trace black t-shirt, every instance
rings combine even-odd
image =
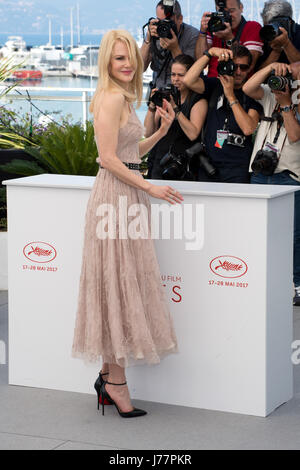
[[[184,153],[184,151],[192,146],[195,141],[191,141],[184,132],[177,120],[174,120],[166,136],[163,137],[154,148],[151,153],[150,164],[150,174],[153,179],[160,178],[163,170],[160,164],[162,157],[169,152],[170,148],[176,155]],[[184,115],[189,119],[193,106],[199,101],[205,97],[192,91],[182,105],[181,110]]]
[[[291,38],[290,38],[292,43],[297,50],[300,51],[300,25],[292,21],[292,29]],[[270,54],[272,50],[268,43],[264,43],[263,49],[263,53],[258,60],[256,67],[257,70],[263,64]],[[277,62],[289,64],[289,61],[284,51],[283,50]]]
[[[233,113],[224,94],[221,82],[215,77],[204,78],[205,88],[205,96],[208,101],[212,98],[214,102],[214,107],[209,109],[207,118],[207,122],[204,141],[209,155],[214,165],[218,167],[224,164],[228,167],[242,166],[246,168],[249,164],[253,148],[252,136],[247,136],[243,148],[236,146],[227,144],[226,139],[221,149],[215,146],[217,139],[217,130],[223,130],[226,118],[228,118],[227,130],[231,133],[243,136],[243,133],[236,121]],[[243,93],[242,89],[237,89],[235,93],[236,98],[247,113],[251,109],[257,110],[260,115],[263,111],[262,106],[257,102]]]

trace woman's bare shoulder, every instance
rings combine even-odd
[[[102,112],[110,114],[114,114],[117,112],[121,112],[125,103],[125,99],[124,95],[120,92],[116,91],[106,91],[102,90],[99,94],[95,100],[94,109],[94,117],[99,116],[99,112],[103,111]]]

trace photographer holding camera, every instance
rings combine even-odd
[[[264,42],[263,53],[259,60],[259,68],[263,68],[275,62],[286,63],[291,63],[300,61],[300,25],[296,23],[292,20],[293,12],[291,4],[284,0],[270,0],[265,3],[263,10],[261,14],[264,25],[260,32],[261,37]]]
[[[196,28],[183,22],[183,18],[179,2],[174,0],[163,0],[158,2],[156,9],[156,18],[150,19],[146,26],[148,26],[147,34],[140,50],[144,61],[144,72],[148,67],[150,63],[154,73],[151,88],[161,88],[171,83],[171,64],[177,55],[184,54],[194,57],[195,51],[195,47],[199,32]]]
[[[197,59],[202,57],[204,51],[211,47],[224,48],[231,48],[233,44],[239,44],[243,45],[249,49],[252,56],[251,72],[254,68],[258,59],[263,52],[262,48],[263,42],[259,35],[261,25],[254,21],[246,21],[242,15],[243,11],[243,5],[240,0],[215,0],[217,11],[213,13],[209,12],[204,12],[201,22],[199,37],[197,41],[195,54]],[[208,77],[217,77],[217,58],[213,57],[209,63]]]
[[[253,75],[243,87],[245,93],[262,104],[265,116],[262,121],[258,130],[251,159],[250,170],[254,173],[251,178],[251,183],[257,184],[290,185],[300,186],[300,126],[295,107],[292,101],[292,80],[300,79],[300,63],[288,65],[283,63],[273,63]],[[300,193],[296,191],[295,197],[294,262],[294,279],[295,291],[294,304],[300,305]],[[267,80],[267,84],[262,84]]]
[[[148,137],[155,133],[159,127],[160,121],[160,117],[158,112],[156,112],[156,106],[160,106],[164,97],[171,103],[176,116],[166,136],[159,141],[148,159],[148,177],[154,179],[191,180],[195,180],[197,173],[193,167],[192,159],[185,152],[199,136],[207,114],[207,101],[202,96],[195,93],[188,89],[183,83],[183,79],[187,71],[194,63],[194,58],[183,54],[176,57],[172,65],[171,73],[172,85],[161,89],[153,89],[150,97],[148,111],[144,123],[146,131],[144,137]]]
[[[234,45],[231,50],[227,49],[213,48],[209,49],[194,65],[187,73],[184,79],[186,86],[199,93],[205,93],[209,102],[209,107],[204,139],[207,154],[216,172],[212,179],[211,171],[208,175],[206,169],[200,167],[199,176],[199,181],[211,181],[241,183],[249,183],[249,174],[248,169],[253,147],[252,135],[256,129],[262,109],[260,104],[245,95],[242,88],[247,79],[251,65],[252,55],[246,47],[239,45]],[[212,57],[219,60],[218,68],[219,78],[199,78],[200,74],[205,68]]]

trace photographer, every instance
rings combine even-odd
[[[148,160],[148,177],[154,179],[171,179],[196,180],[196,172],[191,168],[189,173],[185,154],[185,150],[191,147],[200,134],[203,125],[205,121],[207,110],[207,102],[199,95],[188,89],[183,83],[183,79],[188,69],[193,65],[194,61],[192,57],[183,54],[176,57],[172,65],[171,77],[174,88],[169,99],[175,112],[176,117],[166,136],[156,145]],[[146,131],[145,137],[152,135],[159,127],[159,114],[156,110],[156,103],[160,97],[161,92],[154,88],[151,95],[148,111],[144,123]],[[173,155],[177,158],[179,163],[174,162],[173,158],[168,159],[168,155]],[[160,164],[164,156],[166,164]]]
[[[243,87],[245,93],[254,99],[259,100],[264,109],[265,118],[261,123],[257,134],[250,165],[250,171],[254,172],[251,178],[251,183],[257,184],[300,185],[300,127],[295,108],[292,102],[291,89],[291,82],[300,78],[300,63],[289,65],[281,63],[273,63],[254,74]],[[294,251],[294,276],[295,294],[294,303],[300,306],[300,192],[295,192],[295,212]],[[268,84],[262,84],[269,78]]]
[[[261,14],[264,26],[261,31],[262,38],[264,39],[263,55],[259,60],[259,68],[263,68],[275,62],[286,63],[292,63],[300,60],[300,25],[296,23],[292,20],[293,12],[292,7],[289,2],[282,0],[271,0],[265,3],[263,10]]]
[[[217,173],[214,180],[219,182],[248,183],[249,179],[248,167],[253,148],[252,135],[256,129],[262,109],[260,104],[245,95],[242,90],[242,86],[246,82],[251,65],[252,55],[246,47],[239,45],[234,45],[232,50],[215,48],[209,49],[191,68],[184,79],[184,83],[196,92],[206,94],[209,101],[209,106],[204,141],[207,153]],[[220,61],[218,65],[219,78],[199,78],[200,74],[208,64],[212,56]],[[209,181],[213,180],[201,167],[199,173],[199,181]]]
[[[215,0],[216,4],[216,9],[219,14],[223,13],[222,18],[218,17],[216,13],[205,12],[202,17],[199,37],[196,46],[196,59],[201,58],[205,50],[211,47],[226,48],[231,48],[233,44],[242,44],[250,50],[252,57],[252,62],[250,72],[254,69],[257,61],[263,51],[262,49],[263,43],[259,35],[261,25],[254,21],[246,21],[242,15],[243,11],[243,4],[238,0]],[[217,77],[217,59],[213,57],[209,63],[208,77]]]
[[[171,67],[173,59],[180,54],[185,54],[194,57],[195,51],[195,47],[199,32],[196,28],[183,22],[183,18],[179,2],[176,0],[173,8],[166,6],[164,1],[159,1],[156,8],[156,19],[151,19],[148,25],[148,29],[146,37],[140,50],[144,61],[144,72],[150,64],[153,71],[153,87],[161,88],[171,83]],[[162,36],[167,35],[164,33],[169,31],[169,37],[163,37],[159,36],[157,28],[158,21],[161,22],[167,19],[167,23],[162,23]],[[171,27],[168,28],[168,22]]]

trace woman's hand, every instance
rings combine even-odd
[[[182,196],[178,191],[173,188],[169,186],[159,186],[152,184],[151,185],[147,191],[148,194],[153,197],[156,198],[164,200],[172,204],[180,203],[184,200]]]
[[[158,116],[162,119],[161,120],[160,130],[164,137],[167,134],[173,122],[175,117],[175,113],[172,106],[170,102],[169,102],[165,99],[163,99],[163,107],[157,107]]]

